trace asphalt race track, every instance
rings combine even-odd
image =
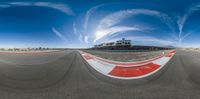
[[[22,61],[17,63],[14,61],[10,63],[4,61],[0,61],[0,99],[200,99],[200,53],[180,50],[178,50],[175,56],[166,64],[166,68],[157,75],[152,78],[148,80],[139,82],[132,80],[119,80],[110,78],[103,75],[97,72],[92,68],[88,64],[82,57],[77,50],[68,50],[61,53],[63,54],[59,56],[53,55],[58,58],[51,59],[41,64],[33,64],[29,62],[24,62]],[[51,58],[49,55],[44,58]],[[5,57],[1,55],[0,58]],[[6,57],[8,61],[9,57]]]

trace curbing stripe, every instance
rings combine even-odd
[[[113,63],[106,61],[102,61],[104,60],[108,60],[90,54],[82,51],[79,51],[83,57],[89,64],[91,66],[97,71],[101,73],[106,76],[118,79],[139,79],[152,75],[162,68],[174,55],[177,52],[175,51],[170,52],[166,55],[155,59],[151,59],[147,61],[139,62],[117,62],[118,63],[117,65],[115,60],[115,64],[111,64]],[[125,65],[126,63],[127,65],[127,66]],[[150,61],[151,60],[153,61]]]
[[[144,75],[153,71],[160,67],[160,65],[155,64],[151,63],[150,64],[142,65],[144,66],[134,67],[120,67],[116,66],[109,74],[114,76],[123,77],[128,77],[139,76]]]
[[[91,55],[97,59],[102,61],[105,62],[112,64],[119,65],[127,65],[125,66],[130,65],[135,65],[144,64],[152,62],[152,61],[160,58],[164,56],[162,55],[161,55],[157,57],[143,61],[133,62],[122,62],[114,61],[106,59],[105,59],[95,56]]]
[[[90,60],[95,58],[90,55],[83,55],[83,56],[86,60]]]
[[[157,64],[162,66],[166,64],[170,59],[169,57],[163,57],[154,61],[152,61],[152,63]]]
[[[114,70],[112,69],[116,66],[112,65],[113,66],[103,64],[97,61],[93,60],[88,60],[87,62],[96,70],[101,73],[102,73],[106,75],[112,70]]]

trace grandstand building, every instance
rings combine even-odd
[[[103,43],[96,45],[92,48],[89,49],[100,50],[128,50],[143,51],[150,51],[161,50],[165,50],[172,49],[175,47],[169,47],[165,46],[167,47],[156,46],[140,45],[134,45],[134,47],[131,43],[131,40],[127,40],[124,38],[122,38],[122,39],[115,42],[111,42]]]
[[[115,42],[111,42],[99,44],[94,46],[94,48],[100,48],[113,47],[131,47],[131,40],[127,40],[124,38],[121,39],[123,40],[119,40]]]

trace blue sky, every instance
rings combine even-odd
[[[143,45],[166,46],[193,47],[200,47],[199,41],[200,33],[200,3],[195,0],[161,0],[157,1],[153,0],[105,0],[57,0],[56,2],[52,0],[44,1],[33,0],[27,1],[19,1],[8,0],[0,2],[0,47],[54,47],[77,48],[91,47],[96,44],[115,41],[124,38],[132,40],[132,45]]]

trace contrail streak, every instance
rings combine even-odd
[[[110,5],[108,4],[100,4],[102,5],[98,5],[90,9],[86,12],[84,26],[85,31],[87,28],[90,17],[97,9],[106,5]]]
[[[190,33],[183,35],[182,36],[183,30],[183,26],[184,28],[185,23],[190,16],[197,11],[199,11],[200,9],[200,4],[197,4],[190,6],[186,11],[183,16],[179,19],[178,19],[177,23],[179,28],[179,39],[180,39],[179,43],[181,43],[183,39],[184,39],[191,34],[192,33]]]
[[[8,7],[17,6],[32,6],[47,7],[52,8],[60,11],[68,15],[76,15],[74,13],[68,5],[63,3],[59,3],[45,2],[5,2],[7,3],[2,3],[8,5],[10,6]]]
[[[116,27],[112,27],[105,30],[98,30],[95,35],[95,40],[93,41],[94,43],[104,37],[107,36],[120,32],[131,31],[138,31],[141,29],[134,27],[128,27],[118,26],[120,27],[114,26]]]
[[[135,27],[125,27],[127,26],[120,27],[120,26],[116,28],[111,26],[115,26],[118,23],[124,20],[125,19],[130,17],[136,15],[142,14],[151,16],[156,17],[163,23],[167,25],[173,33],[173,34],[176,33],[175,28],[172,26],[176,24],[175,23],[171,18],[171,17],[166,14],[155,10],[143,9],[132,9],[128,10],[124,10],[118,11],[114,13],[112,13],[103,18],[100,22],[97,28],[94,40],[92,41],[95,42],[108,35],[113,34],[120,32],[126,31],[130,31],[135,29]],[[85,16],[84,28],[85,30],[87,29],[89,20],[91,16],[95,11],[101,7],[112,4],[114,4],[115,3],[110,3],[108,4],[104,4],[98,5],[94,7],[87,11],[86,15]]]
[[[172,26],[174,23],[172,19],[166,14],[158,11],[146,9],[133,9],[129,10],[124,10],[120,11],[110,14],[104,18],[104,19],[100,21],[100,24],[98,28],[107,28],[111,26],[115,25],[125,19],[132,16],[142,14],[151,16],[156,17],[159,19],[165,24],[173,31],[174,31],[174,27]]]
[[[71,8],[66,4],[62,3],[45,2],[44,2],[5,2],[1,4],[0,7],[1,8],[6,8],[16,6],[31,6],[42,7],[46,7],[54,9],[64,13],[67,15],[73,16],[75,15]],[[61,34],[63,33],[58,32],[55,28],[52,28],[52,30],[58,37],[64,41],[69,41]],[[74,33],[77,33],[76,27],[74,23],[73,27],[74,25]]]
[[[68,40],[58,31],[53,27],[52,30],[59,38],[66,42],[68,42]]]
[[[174,21],[166,14],[158,11],[146,9],[132,9],[130,10],[123,10],[112,13],[103,18],[100,22],[97,28],[97,30],[95,36],[94,42],[95,42],[106,36],[111,35],[115,33],[126,31],[136,30],[139,31],[137,30],[142,31],[146,30],[145,29],[133,27],[128,27],[124,26],[112,27],[114,26],[118,23],[129,17],[141,14],[147,15],[151,16],[156,17],[162,21],[160,22],[162,22],[168,26],[173,32],[174,34],[175,32],[173,31],[175,31],[173,26],[172,26],[174,23]]]

